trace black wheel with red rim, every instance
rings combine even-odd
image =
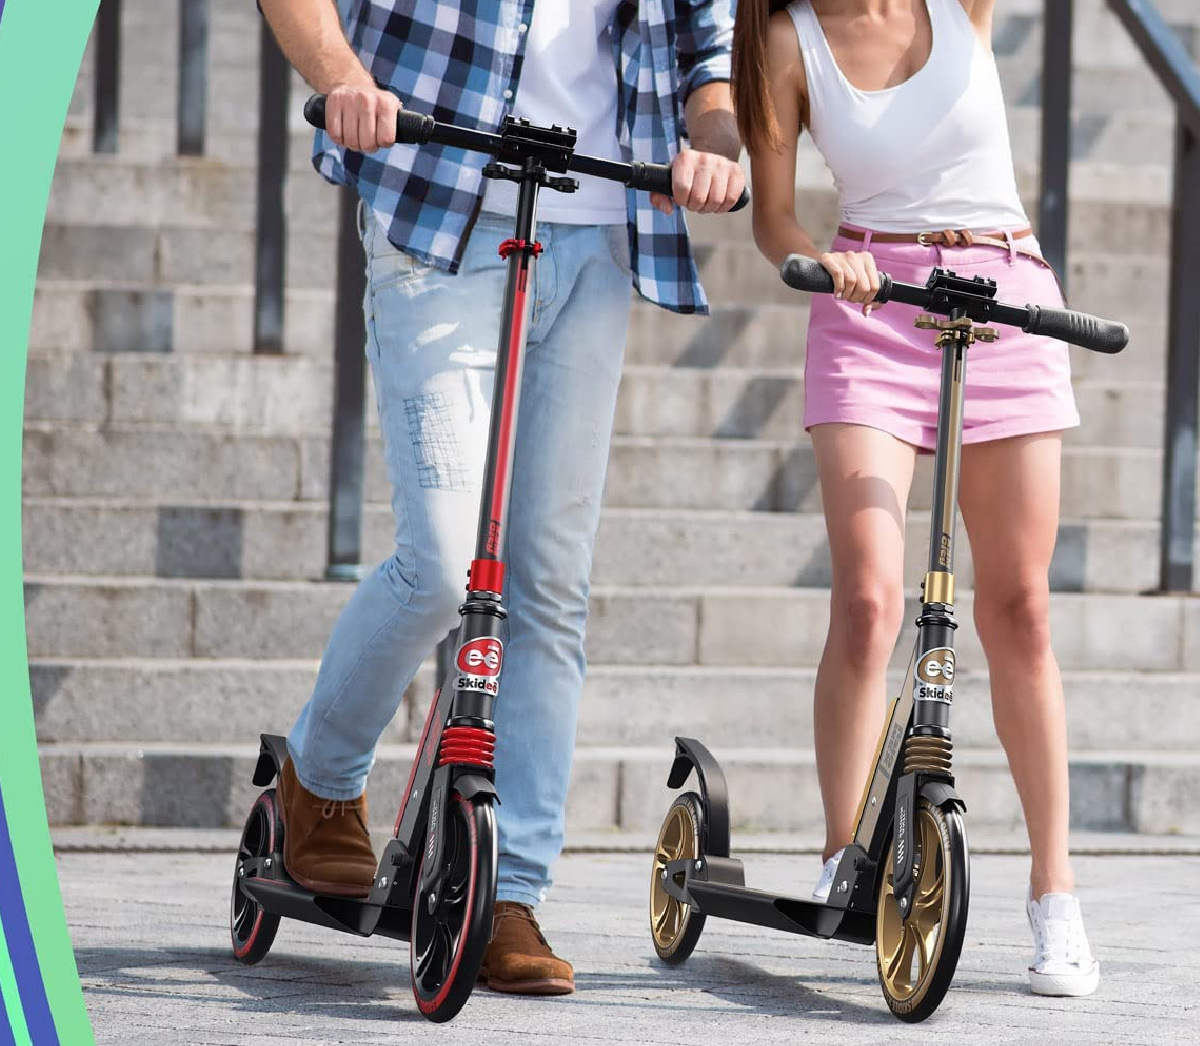
[[[419,1009],[428,1020],[441,1023],[452,1019],[467,1001],[475,984],[491,934],[496,889],[497,847],[493,806],[489,799],[468,800],[452,792],[445,820],[446,836],[442,859],[441,876],[433,900],[419,888],[424,870],[424,859],[418,874],[410,942],[411,985]]]
[[[235,959],[246,964],[255,964],[265,957],[272,946],[281,918],[269,913],[242,888],[246,879],[261,875],[267,866],[266,862],[282,851],[282,825],[278,817],[274,788],[262,793],[253,804],[243,830],[235,867],[231,904],[231,941]]]

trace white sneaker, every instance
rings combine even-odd
[[[1073,895],[1064,893],[1044,894],[1037,903],[1027,894],[1026,911],[1034,937],[1035,953],[1033,962],[1028,969],[1032,992],[1039,995],[1076,997],[1089,995],[1096,990],[1099,980],[1099,963],[1092,955],[1084,929],[1078,900]]]
[[[827,902],[830,894],[838,865],[844,853],[843,847],[824,863],[820,878],[812,894],[812,900],[823,903]]]

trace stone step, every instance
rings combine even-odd
[[[115,243],[122,230],[157,228],[253,230],[256,219],[255,143],[247,138],[245,152],[235,161],[214,157],[176,157],[148,160],[128,155],[60,155],[48,202],[47,224],[72,230],[112,229],[104,235]],[[1070,248],[1076,251],[1127,254],[1165,253],[1171,201],[1170,152],[1174,128],[1169,109],[1112,116],[1076,116],[1075,155],[1070,171]],[[292,150],[284,201],[290,229],[332,235],[337,223],[337,192],[312,169],[307,148]],[[801,143],[798,160],[796,212],[817,243],[831,241],[838,218],[837,193],[822,159],[807,139]],[[1039,189],[1037,164],[1039,121],[1037,111],[1014,109],[1009,112],[1013,143],[1019,157],[1027,150],[1031,160],[1015,164],[1018,184],[1027,213],[1036,219]],[[687,216],[688,225],[698,245],[729,241],[751,244],[751,209],[737,214]],[[297,231],[288,240],[289,255],[302,250]]]
[[[1073,161],[1131,164],[1135,157],[1137,165],[1168,169],[1173,162],[1174,118],[1172,107],[1165,105],[1140,109],[1103,110],[1092,106],[1089,97],[1077,97],[1071,126],[1071,152]],[[1008,124],[1014,157],[1035,158],[1040,152],[1041,109],[1017,104],[1008,110]],[[1026,95],[1033,88],[1030,83],[1026,88]]]
[[[92,154],[92,120],[86,116],[68,116],[60,143],[56,173],[50,196],[49,216],[55,220],[91,221],[94,216],[81,208],[73,182],[83,179],[72,168],[98,161],[100,179],[115,165],[197,165],[196,159],[176,154],[176,126],[174,118],[124,120],[119,127],[117,154]],[[1173,161],[1173,114],[1170,105],[1112,110],[1093,106],[1088,97],[1076,97],[1072,122],[1072,158],[1078,163],[1098,162],[1130,164],[1135,156],[1138,165],[1168,168]],[[1013,154],[1025,180],[1035,177],[1040,144],[1040,109],[1032,104],[1038,91],[1036,77],[1022,76],[1010,94],[1008,124]],[[288,200],[294,204],[300,192],[306,201],[315,198],[301,182],[323,187],[312,167],[313,131],[302,119],[301,110],[308,89],[293,90],[288,148]],[[220,165],[230,175],[253,169],[257,163],[257,128],[212,127],[206,135],[204,165]],[[211,202],[202,196],[196,200],[151,185],[146,209],[138,210],[137,201],[111,194],[116,210],[107,216],[109,221],[149,222],[150,208],[172,203],[165,214],[194,216],[197,221],[212,220]],[[253,181],[229,202],[248,220],[253,208]],[[333,210],[327,202],[309,217],[318,222],[333,222]],[[80,197],[110,192],[108,186],[92,185],[78,192]]]
[[[48,222],[44,227],[38,277],[55,281],[99,280],[161,288],[170,286],[253,285],[255,236],[250,226],[115,225]],[[1078,251],[1070,255],[1068,270],[1073,306],[1085,311],[1146,314],[1166,302],[1167,259],[1159,254],[1112,254]],[[703,284],[712,303],[733,305],[796,304],[800,294],[782,283],[775,269],[750,242],[724,242],[696,245],[696,257]],[[336,233],[332,228],[319,229],[295,222],[289,234],[285,283],[292,289],[329,289],[334,286]]]
[[[155,361],[165,356],[252,355],[253,297],[249,287],[180,286],[164,288],[126,283],[105,284],[43,280],[37,285],[29,345],[32,354],[62,356],[136,352]],[[633,303],[626,357],[626,365],[698,369],[797,370],[803,367],[808,311],[806,296],[794,292],[785,304],[715,304],[709,317],[680,316],[641,301]],[[1165,371],[1166,316],[1149,308],[1121,313],[1134,335],[1132,346],[1120,355],[1110,356],[1072,349],[1072,366],[1075,376],[1122,384],[1160,380]],[[286,294],[285,331],[286,357],[302,356],[327,367],[333,358],[334,298],[332,290],[290,290]]]
[[[26,575],[25,608],[29,656],[36,659],[95,658],[241,659],[300,660],[319,657],[353,585],[319,582],[233,582]],[[820,659],[829,622],[829,594],[825,588],[616,586],[600,584],[592,589],[587,643],[588,663],[727,667],[814,668]],[[1051,625],[1058,664],[1069,671],[1200,672],[1200,607],[1188,597],[1056,592],[1051,596]],[[956,646],[963,669],[985,663],[973,623],[973,592],[964,588],[956,594]],[[918,612],[915,576],[893,667],[904,668],[910,655],[911,624]]]
[[[63,424],[59,422],[29,422],[25,424],[23,486],[26,497],[116,497],[164,502],[173,499],[324,502],[329,496],[329,436],[269,435],[199,427],[179,429],[162,424]],[[814,452],[806,437],[788,440],[616,436],[613,440],[605,492],[605,506],[620,508],[751,510],[763,512],[821,511],[821,501]],[[1061,514],[1071,518],[1156,520],[1160,511],[1161,455],[1151,448],[1085,447],[1074,443],[1063,450]],[[366,439],[365,500],[390,505],[392,493],[384,461],[382,438],[376,432]],[[928,509],[932,487],[932,458],[919,457],[909,507]]]
[[[233,743],[255,738],[261,730],[286,733],[312,689],[318,666],[317,660],[33,659],[29,667],[40,743]],[[579,737],[589,745],[636,745],[690,731],[736,746],[811,747],[814,669],[594,664],[589,668],[580,714]],[[1070,670],[1063,675],[1070,743],[1076,753],[1123,748],[1152,751],[1194,752],[1200,740],[1200,677],[1195,674]],[[952,726],[956,747],[996,747],[985,671],[963,670],[957,680]],[[425,665],[383,735],[383,743],[418,742],[436,682],[432,665]],[[888,694],[893,697],[904,687],[904,668],[889,673]],[[1138,715],[1128,714],[1135,699]]]
[[[93,352],[138,352],[145,355],[252,353],[254,298],[252,286],[180,285],[168,286],[99,280],[61,281],[39,279],[35,291],[29,343],[31,353],[86,354]],[[303,355],[326,364],[333,359],[335,294],[331,286],[319,289],[286,289],[284,299],[284,336],[288,356]]]
[[[729,440],[619,437],[613,440],[604,502],[612,507],[738,510],[745,509],[773,512],[820,511],[822,504],[815,457],[808,441]],[[1161,456],[1155,450],[1069,446],[1063,454],[1061,512],[1069,517],[1158,520],[1161,507]],[[908,507],[918,509],[930,508],[933,479],[932,455],[919,457]],[[382,501],[388,496],[385,476],[378,466],[378,484],[367,492]]]
[[[115,230],[105,235],[118,236],[116,229],[145,227],[204,228],[216,231],[232,227],[252,229],[256,221],[257,187],[257,144],[254,136],[245,136],[236,159],[229,160],[210,154],[202,157],[176,156],[174,152],[174,125],[150,125],[169,132],[171,154],[151,160],[120,154],[59,155],[48,200],[46,222],[51,227],[89,228],[100,227]],[[337,193],[310,165],[312,139],[308,137],[306,149],[290,151],[291,169],[285,184],[285,213],[289,219],[289,247],[297,234],[315,229],[328,234],[337,227]]]
[[[326,507],[317,502],[201,502],[189,500],[157,504],[117,499],[44,498],[25,496],[23,503],[24,566],[29,573],[210,578],[313,579],[323,576],[326,547]],[[815,514],[626,509],[613,508],[602,514],[591,578],[597,585],[703,586],[747,585],[828,586],[830,573],[824,518]],[[1151,521],[1062,520],[1049,576],[1054,590],[1138,593],[1157,586],[1158,526]],[[374,565],[391,554],[394,526],[389,505],[366,505],[363,516],[363,562]],[[909,514],[904,576],[922,577],[928,557],[928,513],[914,512]],[[970,551],[964,540],[957,548],[956,575],[961,586],[971,585]]]
[[[333,360],[319,361],[303,355],[236,353],[213,354],[117,352],[39,353],[30,353],[26,365],[25,419],[30,422],[103,424],[148,423],[167,424],[183,432],[197,426],[219,428],[242,434],[292,435],[328,433],[332,419]],[[369,424],[376,420],[373,407],[365,413]]]
[[[90,224],[47,222],[43,230],[38,272],[40,278],[61,281],[117,281],[161,288],[181,284],[197,286],[234,284],[251,287],[255,269],[255,234],[252,228],[225,224],[211,226]],[[336,275],[336,232],[332,227],[318,230],[298,221],[289,228],[285,273],[286,286],[293,289],[331,289]]]
[[[119,123],[117,156],[128,162],[170,164],[177,160],[177,125],[173,115],[169,117],[122,119]],[[243,168],[257,163],[257,126],[236,127],[225,125],[206,129],[204,158],[233,168]],[[308,97],[309,89],[293,90],[288,148],[288,172],[294,178],[312,176],[313,131],[302,118],[302,101]],[[71,162],[87,160],[97,155],[92,152],[93,123],[89,110],[67,115],[58,153],[58,169]]]
[[[258,752],[255,744],[62,744],[42,744],[40,754],[48,818],[52,825],[103,823],[155,826],[221,827],[240,825],[258,789],[250,782]],[[1200,817],[1187,799],[1200,785],[1200,754],[1116,750],[1071,756],[1072,828],[1172,834],[1200,832]],[[568,832],[619,828],[642,832],[658,828],[671,797],[664,783],[674,754],[668,737],[654,747],[580,747],[576,753],[566,815]],[[714,748],[728,776],[732,825],[737,830],[812,831],[820,828],[822,818],[812,754],[805,751],[729,747]],[[955,754],[955,782],[968,807],[971,824],[984,828],[1017,828],[1021,823],[1020,806],[1001,752],[960,748]],[[381,745],[368,788],[368,805],[377,812],[395,805],[414,754],[414,745]]]
[[[156,360],[165,356],[252,355],[253,301],[249,288],[207,287],[154,288],[129,285],[93,286],[78,282],[41,281],[36,291],[30,348],[36,355],[90,355],[94,349],[128,355],[131,349]],[[696,369],[797,370],[803,366],[808,303],[799,300],[789,305],[715,305],[709,317],[682,317],[643,302],[634,302],[626,357],[627,365]],[[1136,336],[1134,346],[1115,357],[1072,349],[1072,366],[1075,377],[1126,384],[1158,380],[1165,371],[1165,313],[1124,314]],[[302,356],[327,367],[333,356],[333,291],[288,291],[285,312],[286,357]]]
[[[1138,55],[1127,65],[1119,65],[1103,57],[1089,65],[1086,55],[1077,53],[1072,79],[1072,90],[1076,100],[1076,108],[1095,113],[1135,110],[1167,109],[1171,106],[1170,97],[1154,74]],[[997,58],[1005,98],[1009,106],[1041,107],[1041,67],[1040,53],[1035,60],[1025,54]]]
[[[332,365],[306,356],[250,354],[34,353],[27,358],[25,421],[92,424],[166,423],[183,430],[199,425],[226,428],[241,433],[327,436],[332,421]],[[614,430],[618,435],[653,437],[716,437],[732,439],[803,439],[803,368],[672,367],[630,363],[624,370]],[[1083,425],[1067,434],[1068,442],[1076,445],[1157,448],[1162,440],[1163,385],[1152,381],[1120,382],[1081,378],[1074,385]],[[378,428],[370,381],[364,417],[369,430]]]
[[[216,4],[211,15],[210,73],[207,91],[215,128],[249,131],[257,124],[257,65],[260,24],[253,9]],[[163,39],[174,40],[179,16],[172,10],[139,15],[136,6],[125,12],[122,39],[124,66],[121,87],[122,114],[129,121],[157,120],[166,123],[173,119],[177,65],[175,47],[162,47]],[[1108,77],[1121,72],[1144,86],[1154,80],[1144,60],[1100,0],[1077,4],[1075,64],[1082,76]],[[1036,92],[1028,91],[1030,81],[1040,67],[1040,0],[1032,4],[1009,5],[996,13],[995,45],[1008,98],[1036,105]],[[1195,54],[1195,11],[1188,0],[1176,0],[1171,4],[1156,4]],[[91,109],[92,47],[87,48],[72,107],[76,119],[83,119]],[[293,81],[293,99],[299,102],[308,92],[298,78]],[[1079,88],[1076,97],[1087,105],[1090,95]],[[1113,94],[1120,101],[1127,101],[1128,94]]]

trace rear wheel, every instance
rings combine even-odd
[[[969,867],[965,832],[960,814],[954,808],[944,810],[919,797],[916,812],[916,884],[911,915],[903,921],[893,889],[893,848],[889,842],[889,854],[880,882],[876,924],[877,970],[885,999],[893,1014],[907,1022],[921,1022],[934,1012],[950,987],[962,948],[968,912],[969,888]]]
[[[497,853],[494,813],[490,800],[470,801],[453,792],[447,808],[441,874],[436,897],[420,892],[425,860],[418,874],[410,942],[411,985],[420,1012],[433,1022],[444,1022],[453,1018],[467,1001],[475,984],[491,934],[496,889]]]
[[[239,846],[232,889],[230,926],[234,958],[245,964],[255,964],[265,957],[273,943],[281,918],[269,913],[242,888],[245,880],[260,874],[266,861],[282,851],[282,825],[277,814],[274,789],[269,789],[259,796],[252,807],[245,824]]]
[[[682,859],[698,860],[702,854],[704,824],[700,797],[689,791],[677,797],[665,817],[655,850],[650,893],[650,922],[655,951],[663,961],[672,964],[682,963],[691,955],[704,928],[707,917],[669,894],[665,888],[668,863]],[[676,881],[682,885],[681,877]]]

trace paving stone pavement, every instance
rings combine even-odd
[[[654,959],[647,923],[648,854],[575,852],[561,859],[554,891],[539,913],[549,940],[576,965],[578,992],[567,998],[528,1001],[480,990],[453,1023],[434,1027],[418,1016],[409,991],[407,945],[383,939],[360,940],[285,920],[268,959],[254,968],[241,967],[231,959],[226,930],[232,856],[207,853],[95,852],[72,850],[58,856],[59,876],[86,997],[99,1046],[251,1046],[420,1043],[473,1044],[738,1043],[904,1044],[1147,1044],[1200,1042],[1200,855],[1078,855],[1076,865],[1089,935],[1104,972],[1098,993],[1080,1001],[1030,997],[1023,973],[1031,947],[1022,904],[1028,857],[990,853],[973,857],[970,921],[956,980],[940,1011],[922,1026],[901,1025],[887,1011],[876,980],[873,950],[710,920],[695,954],[683,967],[669,968]],[[749,884],[782,891],[807,887],[818,871],[816,857],[754,853],[746,857]]]

